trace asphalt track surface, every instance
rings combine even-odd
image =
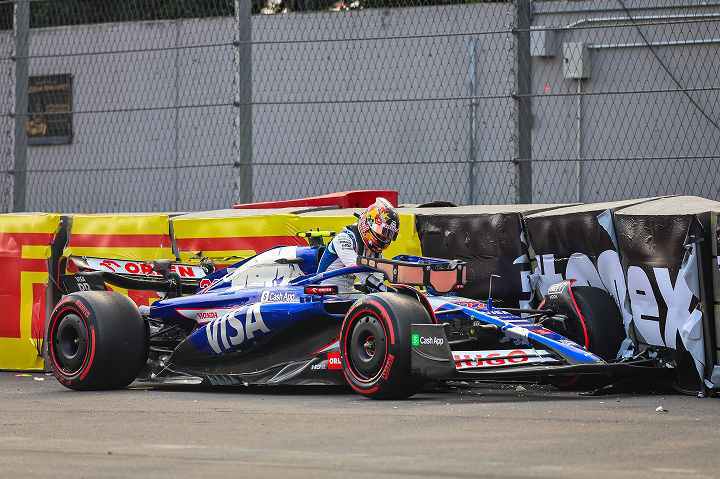
[[[407,401],[374,402],[346,392],[321,388],[213,390],[192,388],[152,389],[139,385],[124,391],[79,393],[67,390],[48,375],[18,376],[14,373],[0,373],[0,478],[181,478],[185,477],[286,478],[384,478],[389,477],[456,478],[720,478],[720,400],[673,395],[628,394],[588,397],[537,386],[518,391],[515,386],[488,386],[480,389],[421,394]],[[655,412],[660,405],[668,412]]]

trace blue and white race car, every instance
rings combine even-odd
[[[124,388],[138,378],[157,383],[189,383],[215,385],[349,385],[357,392],[371,398],[404,398],[415,394],[429,381],[540,380],[563,385],[582,374],[601,379],[634,369],[637,364],[613,361],[625,334],[615,303],[605,291],[564,282],[552,287],[539,309],[523,310],[494,307],[491,298],[484,302],[460,296],[467,274],[464,262],[402,255],[391,260],[359,257],[357,266],[315,274],[323,246],[276,247],[216,272],[206,263],[200,267],[167,262],[144,263],[118,270],[124,261],[82,257],[67,258],[75,269],[59,278],[65,294],[55,307],[48,325],[47,358],[58,381],[75,390]],[[130,289],[154,290],[165,296],[148,307],[138,307],[125,296],[108,289],[108,284]],[[367,281],[351,291],[339,291],[332,278],[370,272]]]

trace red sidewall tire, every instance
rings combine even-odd
[[[119,293],[108,291],[84,291],[65,296],[55,308],[50,318],[48,330],[48,362],[57,380],[70,389],[84,390],[124,388],[132,382],[146,365],[148,354],[148,337],[146,325],[133,301]],[[65,336],[67,330],[71,331],[69,338]]]
[[[350,362],[343,359],[348,357],[348,343],[350,339],[350,335],[341,335],[341,357],[343,364],[343,371],[346,380],[351,387],[357,392],[364,395],[372,395],[377,393],[380,389],[379,381],[382,381],[382,374],[387,366],[388,361],[394,362],[394,357],[391,352],[394,341],[395,334],[392,323],[389,319],[388,313],[382,305],[376,301],[367,301],[361,307],[352,310],[343,323],[341,331],[346,331],[350,332],[357,321],[366,315],[374,317],[379,320],[385,333],[385,338],[384,359],[377,373],[370,378],[364,378],[354,370]]]
[[[57,306],[53,312],[50,320],[48,338],[49,338],[48,353],[52,369],[58,381],[67,386],[70,387],[83,381],[88,375],[92,368],[94,361],[96,345],[95,337],[96,337],[95,329],[90,320],[90,313],[86,306],[77,298],[65,297]],[[57,333],[57,329],[62,319],[69,314],[73,314],[79,317],[85,325],[89,340],[86,344],[83,363],[79,369],[74,371],[66,371],[60,364],[57,358],[54,338]]]
[[[422,379],[411,376],[410,365],[410,330],[413,323],[431,324],[433,321],[426,309],[416,298],[395,293],[377,293],[366,296],[355,303],[348,312],[342,325],[340,337],[340,351],[344,377],[353,390],[367,397],[378,399],[402,399],[413,395],[422,385]],[[381,361],[373,366],[372,374],[364,374],[358,370],[355,364],[358,357],[358,344],[352,344],[353,333],[363,321],[373,323],[376,331],[384,336],[384,348],[375,350],[375,354],[381,354]]]

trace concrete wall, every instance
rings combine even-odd
[[[470,117],[470,100],[419,101],[424,98],[465,97],[469,96],[470,41],[478,41],[476,55],[493,70],[478,73],[478,92],[509,93],[511,58],[506,55],[509,37],[433,36],[451,32],[477,32],[496,29],[498,20],[510,23],[507,5],[439,7],[253,17],[253,52],[254,197],[258,200],[293,197],[353,188],[384,187],[401,189],[403,201],[414,202],[445,198],[461,202],[469,201],[468,177]],[[178,105],[230,104],[234,97],[233,49],[230,45],[179,50],[184,45],[231,42],[234,37],[234,20],[228,17],[202,20],[78,26],[32,31],[31,55],[65,55],[31,60],[31,74],[72,73],[74,80],[74,142],[70,145],[30,146],[28,184],[28,209],[82,211],[112,210],[188,210],[227,207],[236,197],[236,171],[231,165],[237,157],[234,106],[172,108]],[[511,155],[511,100],[489,100],[477,110],[478,161],[504,159]],[[483,171],[498,178],[475,198],[507,202],[513,169],[490,163]],[[389,40],[286,43],[296,40],[410,36],[425,37]],[[144,48],[171,50],[109,54],[103,52]],[[11,78],[2,77],[2,91],[12,87]]]

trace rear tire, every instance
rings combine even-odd
[[[145,323],[133,301],[118,293],[107,291],[84,291],[65,296],[55,308],[50,319],[48,333],[48,359],[53,372],[58,381],[70,389],[80,390],[121,389],[131,384],[148,361],[148,337]]]
[[[384,292],[369,295],[356,302],[347,313],[341,329],[340,341],[341,359],[345,378],[350,386],[358,393],[373,399],[405,399],[419,391],[423,384],[423,380],[412,376],[410,371],[411,331],[411,324],[432,324],[432,318],[423,305],[416,299],[406,295]]]

